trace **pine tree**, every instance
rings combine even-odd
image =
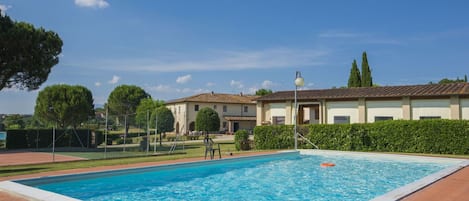
[[[349,79],[348,82],[348,86],[349,88],[354,87],[360,87],[361,85],[361,77],[360,72],[357,66],[356,60],[354,59],[350,73]]]
[[[366,52],[363,52],[362,59],[362,66],[361,77],[362,75],[361,83],[361,87],[369,87],[373,86],[372,78],[371,73],[371,72],[370,68],[368,64]]]

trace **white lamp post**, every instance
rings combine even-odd
[[[301,73],[298,71],[296,71],[295,86],[294,100],[295,104],[294,119],[294,137],[295,143],[294,147],[296,151],[297,149],[298,140],[297,125],[297,113],[298,109],[297,96],[297,91],[298,87],[304,86],[304,80],[301,76]]]

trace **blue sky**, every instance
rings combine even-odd
[[[265,88],[277,91],[294,89],[295,71],[301,71],[306,83],[304,89],[319,89],[346,86],[352,62],[355,58],[360,66],[362,52],[366,50],[374,82],[380,85],[396,85],[425,84],[431,81],[436,82],[443,78],[460,78],[469,73],[469,1],[461,0],[444,1],[426,0],[395,0],[391,1],[359,0],[202,0],[198,1],[178,0],[128,0],[0,0],[0,7],[14,20],[25,21],[58,33],[64,42],[59,64],[54,67],[47,80],[39,90],[30,92],[10,89],[0,91],[0,113],[32,114],[38,92],[45,86],[59,84],[82,85],[91,90],[96,104],[103,104],[112,90],[123,83],[140,86],[155,99],[169,100],[212,91],[219,93],[254,93],[257,89]]]

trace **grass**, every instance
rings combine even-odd
[[[103,159],[93,159],[97,157],[103,158],[103,152],[57,152],[59,154],[75,156],[87,158],[91,158],[92,160],[65,162],[47,163],[43,164],[25,165],[6,166],[0,167],[0,177],[30,174],[43,172],[63,170],[70,169],[95,167],[128,164],[147,162],[151,162],[186,158],[203,157],[205,153],[205,149],[203,143],[194,143],[185,146],[184,151],[179,147],[174,154],[167,154],[170,147],[166,145],[162,147],[158,147],[161,155],[155,155],[145,156],[146,152],[136,152],[132,151],[124,152],[110,152],[110,154],[118,154],[124,158]],[[223,153],[231,152],[235,154],[240,152],[235,151],[235,147],[233,142],[220,142],[221,149]],[[138,154],[142,156],[132,157],[128,156],[134,156]]]

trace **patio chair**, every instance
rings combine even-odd
[[[219,159],[221,159],[221,153],[220,144],[216,144],[214,142],[211,138],[207,137],[204,138],[205,150],[205,160],[207,157],[207,153],[211,154],[210,155],[211,160],[214,159],[215,152],[218,151],[219,155]],[[216,145],[216,147],[214,146]]]

